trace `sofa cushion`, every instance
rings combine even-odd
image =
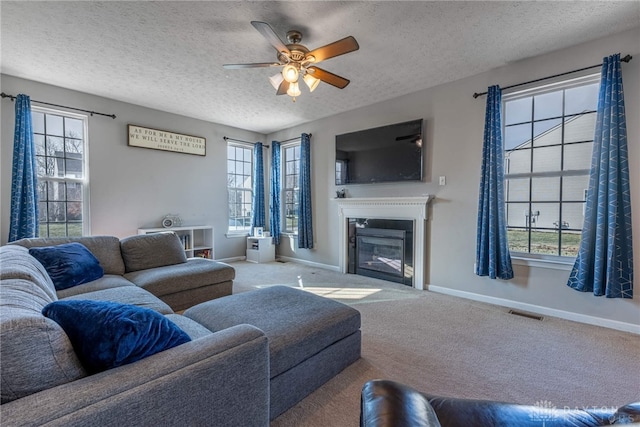
[[[192,340],[195,340],[213,334],[208,329],[191,319],[179,314],[169,314],[165,316],[177,325],[181,329],[185,332],[190,336]]]
[[[0,360],[1,400],[3,404],[22,397],[85,377],[87,374],[75,353],[69,338],[57,323],[30,309],[12,307],[7,297],[4,282],[0,296],[2,302],[0,310]],[[22,279],[13,279],[17,287],[28,285]]]
[[[29,248],[29,254],[35,257],[45,268],[55,286],[56,290],[60,290],[69,288],[98,279],[104,275],[104,271],[96,257],[83,245],[77,242],[73,242],[54,246],[40,247]]]
[[[233,280],[235,277],[235,269],[227,264],[206,259],[200,258],[192,258],[184,263],[164,266],[150,269],[137,271],[125,274],[125,277],[132,282],[155,295],[160,297],[180,291],[199,288],[201,287]]]
[[[91,292],[108,289],[127,287],[135,287],[137,286],[120,275],[105,274],[104,276],[96,280],[70,288],[57,291],[58,300],[72,296],[79,295]]]
[[[186,254],[183,246],[178,236],[172,232],[162,232],[153,234],[137,235],[124,238],[120,241],[122,254],[125,265],[126,272],[130,272],[163,266],[184,263],[187,261]]]
[[[60,324],[69,337],[78,356],[89,373],[93,373],[128,364],[165,350],[190,341],[190,337],[166,317],[152,310],[131,305],[104,301],[77,300],[73,301],[59,301],[51,303],[44,307],[42,313]]]
[[[77,242],[85,245],[99,261],[103,269],[105,274],[112,274],[121,275],[125,273],[125,268],[120,249],[120,240],[114,236],[79,236],[75,237],[50,237],[21,239],[11,243],[29,248],[33,247],[50,246],[73,242]]]
[[[54,285],[44,267],[33,257],[28,253],[28,249],[24,247],[16,245],[8,245],[0,247],[0,279],[4,280],[9,279],[23,279],[30,282],[44,293],[44,298],[49,300],[44,304],[54,301],[58,299]]]
[[[133,305],[150,309],[163,314],[171,314],[173,311],[170,306],[157,297],[146,291],[136,286],[129,286],[125,287],[119,287],[107,289],[103,289],[70,296],[65,298],[60,298],[60,300],[72,301],[73,300],[83,300],[106,301],[123,304]]]
[[[0,378],[1,403],[5,403],[39,391],[67,383],[86,376],[86,372],[80,363],[66,334],[58,324],[42,316],[41,311],[47,304],[57,300],[53,284],[40,263],[28,253],[27,249],[20,246],[10,245],[0,247],[0,273],[1,277],[0,296]]]

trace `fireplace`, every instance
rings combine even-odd
[[[339,225],[339,270],[343,273],[355,272],[355,255],[349,255],[353,249],[350,233],[350,228],[356,228],[351,224],[350,219],[366,219],[370,226],[361,228],[389,228],[407,231],[404,227],[388,227],[375,225],[378,220],[382,221],[407,220],[411,225],[411,239],[408,243],[405,232],[404,262],[401,264],[404,270],[403,275],[411,274],[413,280],[401,282],[419,289],[425,289],[426,279],[426,226],[428,201],[432,200],[432,196],[426,195],[417,197],[361,198],[348,198],[334,199],[338,205]],[[391,264],[395,261],[384,260]],[[410,257],[412,265],[407,262]]]
[[[405,284],[413,287],[413,221],[407,220],[349,218],[349,273],[357,274]]]

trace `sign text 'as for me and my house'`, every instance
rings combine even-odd
[[[133,146],[190,154],[206,156],[206,138],[153,129],[134,125],[128,125],[128,145]]]

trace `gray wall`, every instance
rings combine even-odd
[[[285,140],[305,132],[312,132],[313,192],[315,250],[300,250],[294,239],[284,238],[278,250],[280,254],[307,262],[334,267],[338,265],[338,214],[335,202],[334,165],[335,135],[419,118],[425,118],[426,177],[424,183],[353,185],[346,187],[349,197],[379,197],[435,195],[428,224],[427,283],[451,293],[546,308],[609,321],[640,325],[640,288],[633,300],[598,298],[569,289],[566,285],[569,271],[528,266],[515,266],[516,277],[510,281],[491,280],[474,276],[476,216],[485,105],[485,98],[473,99],[471,95],[495,84],[504,86],[599,63],[604,56],[619,52],[637,57],[630,63],[623,65],[631,175],[636,277],[640,272],[640,124],[637,119],[640,115],[640,29],[514,63],[485,73],[276,133],[265,138],[257,134],[2,75],[1,90],[10,94],[26,93],[35,99],[117,114],[117,120],[99,117],[89,118],[92,234],[109,234],[124,236],[135,233],[137,228],[157,225],[164,214],[179,213],[187,224],[212,224],[215,228],[216,258],[224,258],[244,255],[245,240],[225,238],[227,214],[225,135],[247,140]],[[126,127],[128,123],[200,136],[207,138],[207,154],[205,158],[127,146]],[[1,104],[2,120],[0,174],[1,178],[1,243],[6,242],[8,233],[9,199],[14,112],[12,103],[4,99]],[[447,176],[447,186],[438,186],[439,175]]]
[[[509,281],[492,280],[474,276],[476,218],[486,97],[475,99],[471,95],[495,84],[505,86],[600,63],[605,56],[619,52],[634,55],[634,59],[623,67],[632,191],[635,263],[636,277],[640,271],[640,115],[640,28],[553,53],[516,62],[488,72],[381,103],[271,134],[267,140],[284,140],[304,132],[312,133],[314,231],[316,243],[313,250],[298,249],[295,240],[284,238],[279,249],[280,254],[314,263],[338,266],[338,213],[335,201],[334,166],[335,135],[418,118],[426,119],[426,178],[424,183],[401,184],[348,185],[348,197],[373,197],[418,196],[427,193],[437,196],[430,208],[431,219],[428,224],[427,281],[431,288],[439,287],[448,292],[496,302],[507,300],[528,307],[541,307],[583,317],[601,318],[640,326],[640,283],[636,280],[636,296],[631,300],[599,298],[572,290],[565,285],[570,271],[519,265],[514,266],[516,277]],[[446,175],[446,187],[438,186],[438,178]]]
[[[122,237],[137,233],[137,229],[143,227],[159,227],[161,218],[168,213],[179,214],[185,225],[212,225],[214,229],[215,256],[219,259],[244,255],[245,239],[224,237],[227,230],[226,147],[223,135],[249,141],[262,141],[264,135],[81,93],[8,76],[1,75],[1,91],[14,95],[24,93],[37,100],[117,115],[117,119],[95,116],[89,118],[90,223],[92,235],[108,234]],[[127,123],[206,138],[206,157],[127,146]],[[14,103],[5,99],[0,103],[2,116],[0,173],[2,178],[1,187],[1,243],[7,243],[9,228],[11,171],[14,117]]]

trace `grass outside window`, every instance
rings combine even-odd
[[[529,232],[525,230],[508,230],[508,237],[509,249],[514,252],[533,253],[558,256],[559,238],[558,232],[550,231],[531,231],[531,246],[530,251],[528,246],[529,238]],[[561,256],[573,257],[577,256],[580,244],[581,236],[580,232],[572,232],[562,231],[562,246],[560,252]]]

